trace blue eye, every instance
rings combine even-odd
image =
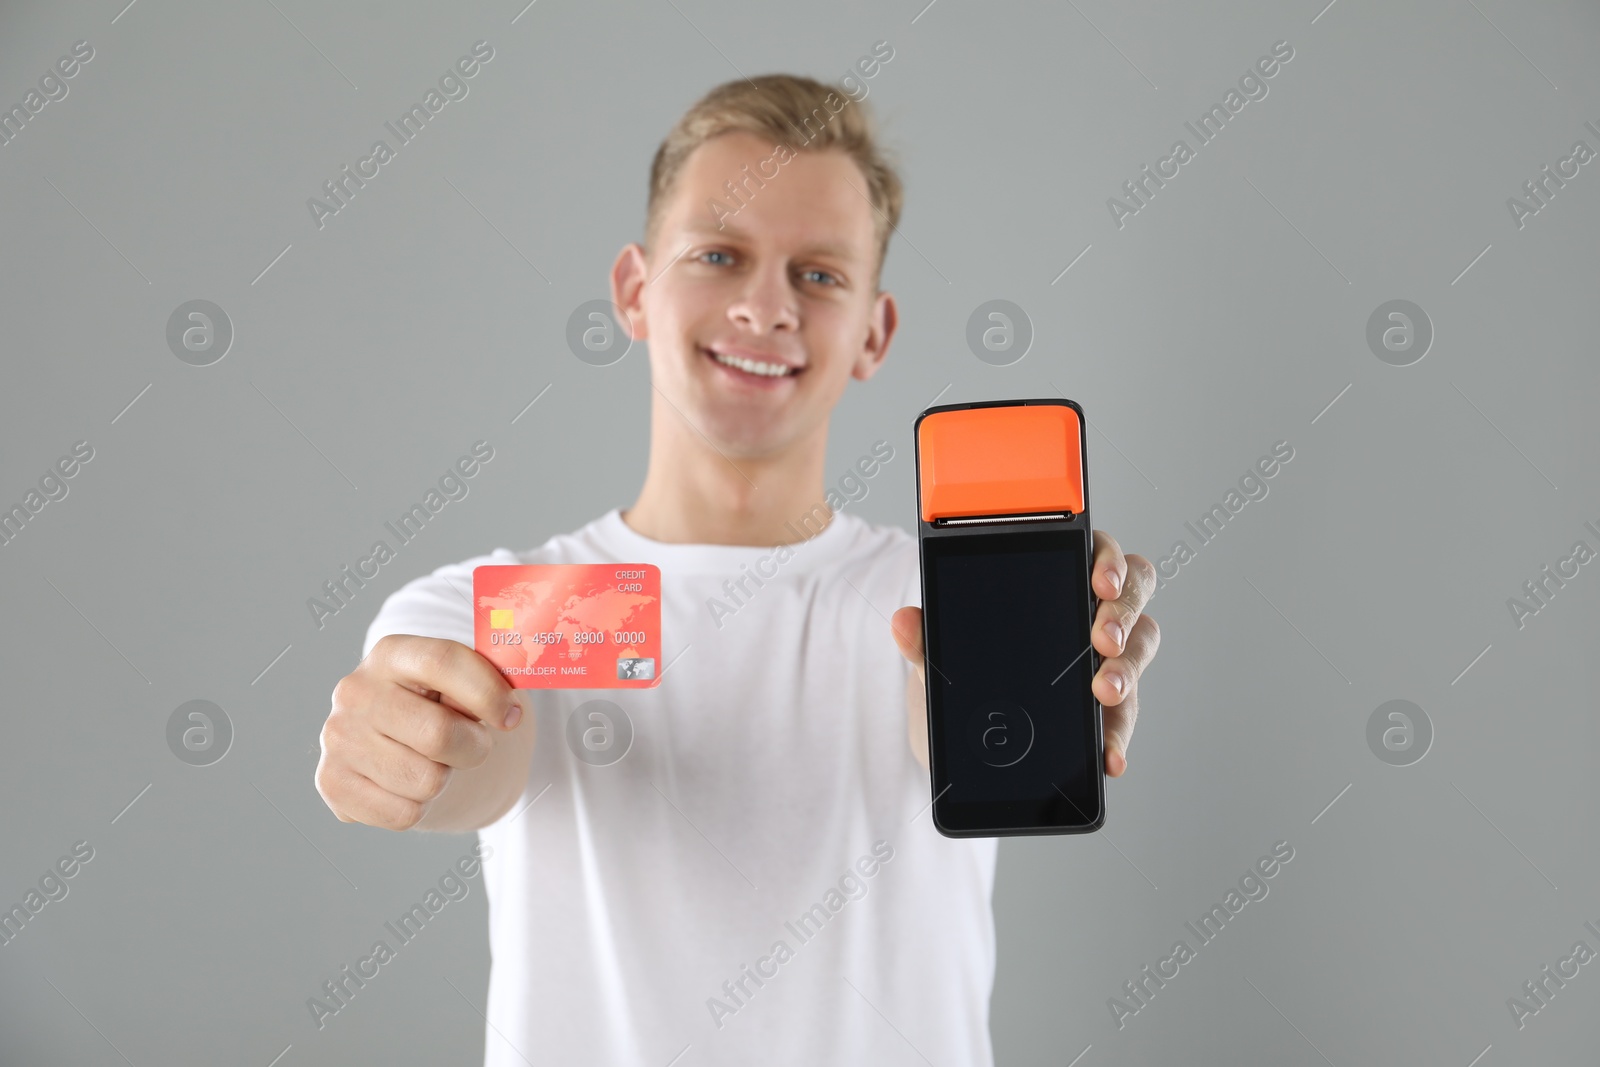
[[[825,271],[819,270],[804,271],[804,277],[808,280],[812,280],[814,276],[824,282],[830,284],[837,281],[833,275]]]
[[[703,261],[707,261],[706,257],[717,256],[724,257],[725,260],[731,259],[726,252],[718,251],[709,251],[701,254],[699,258]]]

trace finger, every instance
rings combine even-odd
[[[452,769],[389,737],[378,734],[368,744],[345,756],[345,763],[353,770],[365,776],[379,787],[400,797],[424,803],[438,796],[448,782]]]
[[[1102,701],[1105,748],[1105,769],[1108,776],[1118,777],[1126,770],[1127,760],[1126,755],[1138,714],[1138,681],[1144,667],[1150,662],[1159,644],[1159,630],[1153,618],[1143,615],[1135,627],[1126,655],[1105,662],[1094,683],[1096,695]],[[1113,678],[1123,679],[1120,690],[1112,682]]]
[[[1127,564],[1118,542],[1100,529],[1093,532],[1094,558],[1091,575],[1091,587],[1101,600],[1114,600],[1121,595],[1127,572]]]
[[[488,726],[431,699],[418,695],[399,684],[386,687],[376,699],[372,721],[377,734],[417,753],[428,760],[450,767],[474,768],[483,764],[493,746]]]
[[[1104,708],[1103,721],[1105,772],[1111,778],[1121,777],[1127,766],[1126,754],[1138,713],[1137,689],[1135,688],[1119,705]]]
[[[920,670],[924,665],[924,655],[922,631],[922,609],[908,606],[897,610],[891,618],[891,626],[897,646],[902,654],[912,665]]]
[[[425,804],[390,793],[356,771],[347,768],[330,771],[329,792],[333,799],[330,804],[338,818],[345,822],[357,822],[398,831],[407,830],[418,824],[426,811]]]
[[[437,693],[440,703],[497,728],[510,730],[521,720],[522,708],[508,682],[485,657],[460,642],[407,635],[388,635],[379,642],[388,644],[380,663],[387,676],[423,694]]]
[[[1102,600],[1091,635],[1091,639],[1102,656],[1120,655],[1143,608],[1153,594],[1157,578],[1154,566],[1143,556],[1131,554],[1124,558],[1126,573],[1121,595],[1113,600]]]
[[[1092,683],[1094,694],[1103,706],[1113,706],[1123,702],[1136,686],[1142,671],[1154,655],[1159,644],[1159,628],[1152,617],[1142,614],[1134,625],[1132,634],[1122,655],[1104,659]]]

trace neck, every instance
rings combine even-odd
[[[671,409],[663,409],[658,396],[652,406],[651,452],[645,482],[635,503],[622,516],[627,525],[643,536],[662,542],[763,546],[794,543],[816,535],[831,519],[831,510],[824,501],[824,466],[827,424],[778,453],[758,457],[720,452]]]

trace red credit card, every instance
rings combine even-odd
[[[495,665],[513,688],[654,688],[659,682],[661,647],[660,570],[650,564],[548,564],[544,565],[485,565],[473,569],[475,650]]]

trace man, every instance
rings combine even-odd
[[[809,79],[772,75],[717,87],[680,119],[653,160],[645,242],[624,247],[611,270],[612,296],[635,340],[647,341],[653,385],[650,464],[636,502],[528,551],[500,549],[412,581],[387,599],[367,634],[364,661],[335,687],[316,783],[338,818],[392,828],[480,833],[493,954],[485,1062],[556,1064],[992,1064],[987,1015],[996,959],[991,900],[997,840],[945,838],[931,825],[916,540],[830,507],[823,480],[829,415],[851,378],[866,382],[884,362],[898,322],[895,298],[877,289],[888,238],[901,210],[901,183],[880,157],[863,105]],[[655,563],[662,573],[663,678],[658,688],[609,694],[562,689],[517,694],[472,646],[471,571],[482,563]],[[1091,637],[1105,660],[1093,684],[1105,708],[1106,774],[1121,775],[1136,713],[1136,681],[1158,646],[1157,626],[1142,610],[1156,582],[1152,565],[1098,532],[1092,582],[1102,604]],[[569,740],[569,714],[604,695],[623,712],[582,710],[579,729],[633,730],[624,759],[595,766]],[[874,473],[895,454],[886,442],[858,469]]]

